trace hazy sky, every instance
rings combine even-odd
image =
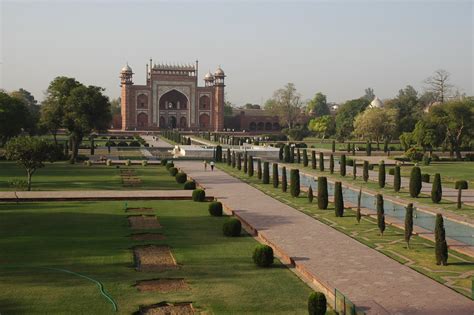
[[[361,1],[295,1],[209,1],[167,2],[145,1],[0,1],[1,41],[0,87],[9,90],[24,88],[30,91],[39,99],[43,99],[43,92],[54,77],[62,75],[74,77],[85,84],[97,85],[106,88],[106,94],[114,98],[119,96],[119,70],[128,62],[135,72],[134,83],[143,84],[145,80],[145,66],[151,56],[154,61],[192,63],[199,58],[201,79],[207,71],[221,65],[226,73],[227,97],[235,104],[260,103],[270,97],[273,91],[292,81],[305,98],[310,98],[318,91],[325,93],[330,101],[340,102],[363,95],[365,87],[372,87],[380,98],[393,97],[399,89],[410,83],[417,89],[423,88],[423,80],[440,67],[452,73],[452,82],[467,94],[474,95],[473,78],[473,43],[474,14],[473,1],[419,1],[415,2]]]

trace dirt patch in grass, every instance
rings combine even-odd
[[[138,271],[159,271],[163,270],[174,269],[178,267],[174,258],[168,246],[147,245],[143,246],[138,246],[134,247],[134,254],[135,266]]]
[[[191,303],[187,302],[181,303],[175,303],[173,304],[165,302],[162,302],[157,304],[143,307],[140,307],[139,314],[150,315],[182,315],[195,314],[194,310]]]
[[[123,170],[120,170],[120,174],[122,179],[122,186],[125,187],[136,187],[140,186],[142,182],[140,178],[136,176],[136,174],[135,170],[131,169],[127,169]]]
[[[163,234],[159,233],[139,233],[135,234],[132,234],[131,236],[132,240],[137,241],[142,241],[157,240],[161,240],[165,239],[165,236]]]
[[[161,228],[161,226],[158,221],[156,217],[151,215],[137,215],[135,216],[129,216],[128,218],[129,224],[132,229],[152,229]]]
[[[127,207],[126,212],[153,212],[153,208],[145,207],[130,207],[132,208],[128,208]]]
[[[171,292],[175,291],[188,290],[189,288],[184,279],[180,278],[164,278],[162,279],[154,279],[148,280],[138,281],[136,285],[137,289],[141,292]]]

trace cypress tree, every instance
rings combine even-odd
[[[231,164],[231,153],[230,148],[227,148],[226,161],[228,166],[232,165]]]
[[[232,169],[233,168],[237,167],[236,166],[236,155],[234,150],[232,153],[231,162]]]
[[[92,135],[90,138],[90,155],[94,155],[95,151],[94,137]]]
[[[334,139],[332,142],[332,152],[334,153],[336,149],[336,144]]]
[[[386,153],[388,152],[388,146],[389,142],[388,139],[385,139],[384,142],[384,146],[383,150],[385,154]]]
[[[353,168],[352,172],[353,176],[353,180],[355,180],[357,177],[357,171],[356,160],[353,160]]]
[[[413,204],[411,203],[409,203],[406,208],[405,221],[405,228],[404,233],[405,241],[407,244],[407,248],[410,248],[409,244],[413,231]]]
[[[356,155],[355,148],[355,142],[352,146],[352,155],[355,156]]]
[[[351,145],[348,141],[347,146],[347,153],[350,153],[351,151]]]
[[[458,189],[457,205],[457,209],[461,209],[462,205],[462,190],[464,189],[468,189],[468,184],[466,180],[460,180],[455,182],[455,189]]]
[[[311,167],[312,169],[316,169],[316,157],[315,152],[313,149],[311,152]]]
[[[381,194],[377,194],[376,197],[377,218],[377,224],[381,234],[383,237],[383,235],[385,228],[384,206],[384,202],[383,197]]]
[[[283,167],[282,170],[282,182],[281,189],[282,187],[282,192],[287,192],[287,178],[286,167]]]
[[[301,149],[297,148],[297,163],[300,164],[301,162],[301,157],[300,150]]]
[[[274,188],[278,188],[279,184],[278,163],[273,163],[273,171],[272,175],[273,185]]]
[[[247,152],[244,152],[243,167],[243,172],[246,173],[247,173],[248,169],[248,156]]]
[[[309,203],[312,203],[314,197],[313,195],[313,191],[311,185],[308,189],[308,195],[307,193]]]
[[[318,191],[317,195],[318,203],[318,208],[321,209],[327,209],[328,205],[328,189],[327,178],[325,177],[318,177],[317,184]]]
[[[363,178],[364,182],[367,182],[369,178],[369,165],[368,161],[364,161],[363,164]]]
[[[284,152],[283,146],[280,146],[279,151],[279,160],[282,161],[283,161],[284,157],[284,155],[283,150]]]
[[[432,185],[431,198],[433,203],[438,203],[441,201],[442,195],[442,191],[441,178],[439,173],[436,173],[434,177],[434,180]]]
[[[218,162],[222,162],[222,147],[219,145],[217,145],[215,151],[216,156],[215,157],[215,161]]]
[[[290,163],[294,163],[295,162],[294,157],[295,159],[295,148],[293,145],[290,149]]]
[[[396,165],[394,171],[394,190],[395,192],[399,192],[401,188],[401,170],[399,165]]]
[[[342,190],[342,185],[340,181],[336,182],[335,183],[334,200],[335,212],[335,216],[338,217],[343,217],[344,211],[344,204]]]
[[[300,193],[300,181],[299,170],[297,169],[291,169],[290,172],[290,188],[291,196],[294,197],[298,197]]]
[[[445,233],[444,223],[442,215],[438,213],[436,216],[435,235],[435,246],[436,264],[446,266],[448,258],[448,249],[446,240]]]
[[[385,187],[386,179],[386,173],[385,164],[383,160],[382,160],[379,165],[378,176],[378,181],[380,189]]]
[[[308,161],[307,150],[305,149],[303,149],[303,166],[306,167],[308,166]]]
[[[284,148],[284,161],[285,163],[289,163],[291,162],[291,158],[290,157],[291,153],[289,145],[285,145]]]
[[[248,159],[248,176],[251,177],[254,175],[254,168],[253,157],[250,155]]]
[[[265,184],[269,184],[269,162],[265,161],[263,165],[263,176],[262,183]]]
[[[330,174],[334,174],[334,157],[332,153],[330,156],[329,166],[330,170]]]
[[[344,154],[342,154],[340,160],[340,175],[342,176],[346,176],[346,155]]]
[[[242,166],[241,152],[240,154],[240,151],[237,155],[237,169],[240,170],[241,170]]]
[[[323,152],[320,152],[319,155],[319,169],[322,173],[324,170],[324,156]]]
[[[258,159],[257,164],[257,176],[260,181],[262,178],[262,166],[261,159]]]
[[[418,197],[422,187],[421,172],[420,168],[418,167],[413,167],[411,171],[409,186],[410,196],[415,198]]]
[[[371,156],[372,149],[371,144],[371,142],[369,141],[367,141],[366,148],[366,152],[367,156]]]
[[[360,223],[361,217],[361,204],[362,190],[360,189],[358,194],[357,207],[356,218],[358,223]]]

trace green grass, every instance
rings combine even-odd
[[[404,240],[404,230],[388,225],[382,238],[377,227],[377,220],[365,216],[359,225],[356,220],[355,213],[352,209],[346,209],[343,218],[335,217],[334,205],[330,202],[328,210],[318,210],[317,205],[317,198],[310,204],[304,192],[297,198],[292,198],[289,193],[290,187],[287,193],[283,193],[280,188],[275,189],[271,184],[265,186],[255,177],[250,178],[244,173],[222,163],[217,166],[230,174],[241,179],[278,200],[294,208],[303,212],[372,248],[380,247],[379,251],[397,261],[404,264],[414,261],[410,267],[445,285],[447,281],[443,276],[451,276],[456,277],[473,270],[474,264],[474,258],[449,250],[448,266],[437,266],[435,262],[434,243],[417,236],[412,236],[411,249],[407,249]],[[471,298],[472,286],[471,281],[465,281],[461,278],[455,282],[457,286],[449,285],[447,286]]]
[[[469,184],[469,188],[473,188],[474,182],[474,162],[467,162],[445,161],[441,161],[437,162],[432,162],[430,165],[426,166],[420,164],[421,172],[430,174],[430,180],[432,181],[434,178],[434,174],[439,173],[441,174],[442,183],[448,187],[453,188],[456,181],[459,180],[467,180]],[[405,177],[409,177],[412,167],[406,166],[401,167],[401,175]]]
[[[95,165],[88,167],[80,163],[72,165],[65,162],[56,162],[54,163],[47,163],[44,168],[37,170],[32,179],[32,190],[87,190],[102,189],[106,190],[147,189],[182,189],[182,185],[177,183],[174,178],[170,176],[165,168],[161,166],[134,166],[126,167],[122,165],[119,169],[115,166]],[[13,178],[26,180],[26,172],[14,162],[6,161],[0,161],[0,190],[15,190],[8,185]],[[135,170],[136,174],[142,181],[139,187],[123,187],[120,172],[122,169],[131,169]]]
[[[257,242],[247,234],[237,238],[222,237],[222,224],[226,218],[209,216],[206,203],[196,203],[189,201],[129,201],[129,207],[153,207],[162,227],[159,231],[166,236],[166,240],[158,241],[134,242],[129,239],[130,231],[122,202],[62,202],[7,204],[0,204],[0,290],[0,314],[69,314],[73,313],[102,314],[113,313],[111,304],[101,296],[95,284],[70,274],[44,269],[46,267],[62,268],[85,275],[102,282],[106,290],[117,302],[120,314],[130,314],[138,310],[139,305],[147,305],[165,301],[171,302],[192,301],[195,307],[210,314],[256,314],[260,313],[277,314],[307,314],[306,302],[311,289],[291,272],[278,262],[270,269],[260,269],[253,265],[251,254]],[[161,272],[139,272],[134,270],[131,248],[135,245],[152,243],[169,245],[180,269]],[[134,287],[136,280],[161,278],[173,277],[185,278],[192,290],[172,293],[140,293]]]

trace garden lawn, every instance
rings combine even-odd
[[[471,278],[471,274],[474,267],[474,258],[449,250],[448,266],[437,266],[435,262],[435,256],[434,243],[430,241],[414,235],[410,243],[411,249],[407,249],[404,240],[404,230],[387,225],[383,238],[378,230],[376,219],[364,216],[359,225],[356,220],[356,212],[351,209],[346,209],[343,217],[335,217],[334,205],[330,202],[327,210],[319,210],[317,206],[317,194],[315,190],[313,203],[309,203],[305,192],[302,192],[298,198],[292,198],[290,194],[290,186],[287,193],[283,193],[280,188],[273,188],[272,181],[268,184],[262,184],[255,175],[249,178],[246,174],[223,163],[219,163],[219,168],[259,189],[265,193],[286,204],[309,215],[368,246],[375,249],[397,261],[403,264],[408,264],[412,268],[425,275],[469,297],[472,297],[472,281],[465,281]],[[443,276],[451,276],[454,284],[448,284],[449,279]]]
[[[166,190],[183,189],[182,184],[177,184],[173,176],[172,178],[164,166],[134,166],[126,167],[122,165],[118,169],[117,166],[94,165],[89,167],[79,163],[72,165],[66,162],[57,162],[53,163],[46,163],[44,168],[38,169],[32,178],[32,190],[102,190],[124,190],[149,189]],[[26,171],[18,166],[15,162],[5,161],[0,161],[0,190],[16,190],[9,184],[12,179],[26,180]],[[137,187],[123,187],[119,170],[130,169],[135,171],[136,175],[142,182]]]
[[[439,173],[441,174],[442,183],[445,185],[449,185],[450,188],[454,188],[454,185],[457,180],[468,180],[469,188],[473,188],[474,182],[474,162],[470,162],[440,161],[433,161],[430,165],[426,166],[419,163],[420,168],[422,173],[426,173],[430,174],[430,181],[434,180],[434,174]],[[401,167],[401,175],[405,177],[410,177],[410,174],[412,167]]]
[[[0,314],[69,314],[73,313],[102,314],[113,314],[112,305],[100,294],[96,284],[74,275],[45,268],[58,268],[80,273],[103,283],[105,289],[117,303],[120,314],[130,314],[138,310],[140,305],[148,305],[164,301],[173,302],[192,301],[194,307],[209,314],[243,314],[247,313],[290,314],[307,314],[307,298],[312,290],[278,261],[273,268],[265,269],[258,268],[252,263],[251,254],[257,242],[247,234],[236,238],[227,238],[222,235],[222,225],[227,217],[210,217],[207,210],[208,203],[197,203],[190,201],[130,201],[128,207],[152,207],[162,226],[158,231],[164,234],[167,239],[159,241],[131,241],[129,236],[132,232],[128,225],[123,202],[84,202],[0,203],[0,288]],[[169,245],[180,268],[161,272],[139,272],[134,270],[131,248],[135,245],[152,244]],[[137,280],[164,278],[184,278],[192,289],[175,293],[139,292],[134,286]]]

